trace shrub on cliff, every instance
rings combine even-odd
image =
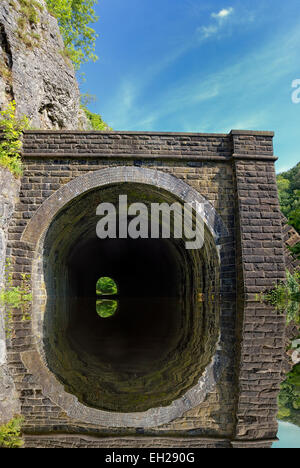
[[[6,424],[1,426],[0,427],[0,448],[21,448],[23,445],[23,441],[21,437],[21,429],[23,421],[23,418],[19,417],[16,417]]]
[[[13,100],[7,107],[0,112],[0,165],[9,169],[14,175],[19,176],[22,174],[22,164],[20,152],[22,144],[21,140],[22,132],[29,127],[29,122],[26,116],[19,119],[15,115],[16,109],[16,104]]]

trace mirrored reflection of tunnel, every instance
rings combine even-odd
[[[150,408],[169,405],[197,383],[215,353],[219,335],[219,260],[213,237],[206,227],[204,247],[198,250],[186,250],[184,241],[179,239],[114,239],[100,240],[96,235],[96,226],[99,218],[96,214],[96,207],[103,201],[118,204],[119,194],[128,194],[128,203],[142,202],[147,204],[178,201],[169,193],[150,186],[130,183],[114,185],[85,193],[67,205],[54,219],[46,235],[44,253],[44,268],[47,298],[47,305],[44,324],[44,341],[45,353],[49,368],[65,386],[66,391],[77,396],[79,401],[91,407],[112,411],[127,412],[145,411]],[[96,283],[101,276],[113,278],[118,287],[118,308],[113,316],[104,320],[96,313]]]

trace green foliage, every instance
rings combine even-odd
[[[107,131],[112,129],[103,121],[101,116],[98,114],[92,112],[88,109],[88,105],[92,102],[96,101],[96,96],[91,95],[87,93],[81,95],[81,107],[84,111],[90,123],[93,130],[100,131]]]
[[[97,36],[96,32],[89,26],[99,20],[95,13],[94,7],[98,0],[46,0],[49,11],[57,18],[66,49],[65,53],[70,57],[76,69],[79,69],[81,65],[91,60],[96,61],[98,57],[95,54],[95,44]]]
[[[275,307],[278,311],[282,313],[287,312],[287,321],[289,322],[293,320],[297,323],[300,323],[300,317],[299,313],[300,305],[300,272],[296,271],[293,275],[288,271],[286,271],[287,278],[286,282],[281,282],[277,285],[270,291],[266,294],[262,295],[261,299],[265,302],[270,304]]]
[[[291,422],[300,426],[300,363],[293,368],[293,369],[288,375],[286,380],[281,386],[281,391],[279,397],[279,409],[278,418],[281,420],[285,420]]]
[[[118,301],[109,299],[96,300],[96,311],[100,318],[108,318],[114,316],[118,308]],[[115,281],[108,277],[102,277],[97,281],[96,288],[96,294],[99,296],[113,296],[118,294],[118,289]]]
[[[21,430],[23,422],[23,418],[19,417],[16,417],[8,423],[0,427],[0,448],[20,448],[24,445],[21,437]]]
[[[102,318],[108,318],[114,316],[117,310],[118,306],[118,301],[112,300],[100,300],[96,302],[96,310],[98,315]]]
[[[116,284],[115,281],[108,277],[102,277],[97,281],[96,288],[96,294],[99,295],[114,295],[118,294],[118,289]]]
[[[21,285],[17,287],[13,285],[13,279],[11,265],[11,261],[7,258],[5,268],[5,273],[6,285],[4,290],[0,291],[0,304],[5,307],[5,323],[6,333],[9,338],[12,334],[13,312],[16,308],[22,311],[22,321],[26,321],[30,319],[29,310],[32,299],[30,284],[30,274],[21,274]]]
[[[300,162],[295,167],[288,171],[277,176],[277,180],[281,209],[283,213],[287,218],[290,224],[295,227],[295,229],[300,233]]]
[[[72,55],[68,49],[67,48],[63,48],[65,49],[59,51],[59,52],[64,59],[66,64],[71,68],[73,69],[72,60]]]
[[[16,105],[13,100],[8,106],[8,107],[0,112],[0,165],[9,169],[15,176],[22,176],[22,165],[20,151],[22,145],[21,138],[22,132],[30,126],[27,118],[18,119],[15,117]]]
[[[264,300],[274,306],[281,312],[287,312],[287,322],[294,321],[300,325],[300,315],[299,311],[300,305],[300,272],[298,271],[292,276],[287,270],[287,279],[286,283],[281,282],[274,289],[264,296]],[[298,363],[287,376],[286,381],[281,385],[281,389],[279,397],[279,408],[278,419],[291,422],[300,426],[300,366]]]
[[[290,212],[289,217],[289,222],[300,234],[300,190],[297,190],[296,192],[297,202],[295,200],[295,204],[297,203],[297,206]]]
[[[103,131],[112,130],[108,126],[102,119],[102,117],[98,114],[94,113],[87,109],[84,109],[86,115],[91,124],[93,130],[99,131]]]
[[[277,176],[277,180],[278,188],[281,210],[287,218],[290,225],[292,225],[300,234],[300,162],[295,167],[288,171]],[[300,243],[290,249],[293,254],[300,260]]]
[[[40,37],[35,31],[36,25],[39,23],[40,19],[39,13],[44,10],[42,6],[38,1],[34,0],[18,0],[18,8],[14,1],[14,3],[10,5],[19,11],[18,26],[17,32],[19,37],[23,42],[26,46],[30,48],[35,47],[39,44]]]
[[[290,250],[299,261],[300,259],[300,242],[294,246],[289,248]]]
[[[97,96],[89,93],[84,93],[80,95],[80,100],[82,108],[86,108],[90,105],[89,104],[93,103],[97,101]],[[84,82],[84,78],[85,74],[83,73],[80,74],[82,82]]]

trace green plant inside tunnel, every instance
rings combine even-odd
[[[118,294],[118,288],[116,283],[112,278],[106,277],[102,277],[97,281],[96,288],[96,292],[98,296],[103,296],[107,295],[108,296],[112,296]]]
[[[116,282],[112,278],[106,277],[102,277],[97,281],[96,288],[96,295],[101,296],[110,297],[110,299],[102,299],[96,301],[96,312],[100,318],[109,318],[115,315],[118,309],[118,301],[111,298],[118,294],[118,288]]]

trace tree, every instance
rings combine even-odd
[[[300,162],[295,167],[288,171],[277,176],[277,180],[281,209],[283,213],[288,219],[289,223],[300,233]]]
[[[279,397],[279,412],[278,417],[279,419],[291,422],[300,426],[300,363],[293,368],[293,369],[287,376],[287,378],[281,386],[281,391]]]
[[[95,62],[98,58],[95,54],[95,43],[98,36],[95,31],[89,26],[98,21],[98,17],[96,16],[94,7],[98,0],[46,0],[50,12],[57,18],[66,49],[66,53],[72,61],[76,69],[79,69],[82,64],[91,60]]]
[[[86,93],[81,95],[81,107],[85,113],[90,123],[93,130],[100,131],[107,131],[112,130],[103,120],[101,116],[101,115],[92,112],[88,109],[88,105],[92,102],[94,102],[97,100],[96,96]]]

